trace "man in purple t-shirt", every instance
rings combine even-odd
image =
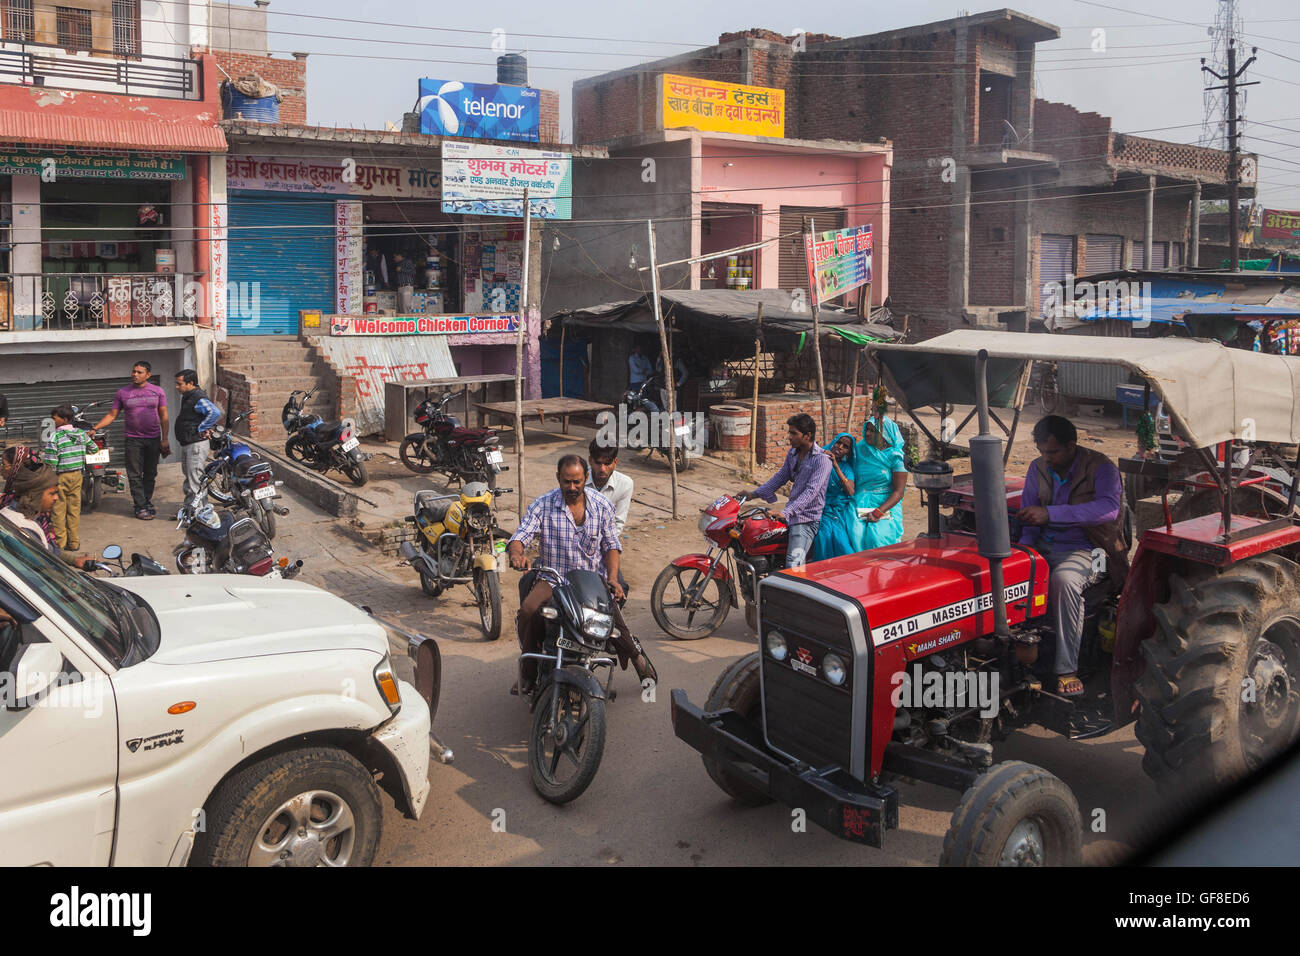
[[[120,411],[125,411],[125,451],[126,469],[137,519],[153,519],[156,514],[152,499],[160,457],[168,457],[171,451],[168,439],[169,422],[165,391],[150,382],[151,364],[143,360],[135,363],[132,369],[132,384],[119,390],[115,396],[112,410],[95,425],[93,431],[101,430],[113,422]]]

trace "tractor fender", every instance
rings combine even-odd
[[[703,572],[708,570],[711,560],[707,554],[695,553],[679,556],[671,562],[672,566],[695,570]],[[729,583],[731,576],[725,562],[719,561],[712,574],[714,578]]]
[[[486,571],[495,571],[497,567],[497,563],[494,555],[489,553],[482,553],[475,556],[473,561],[473,565],[475,569]]]

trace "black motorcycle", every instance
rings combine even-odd
[[[137,553],[132,553],[130,565],[123,564],[123,552],[120,546],[113,544],[104,548],[101,561],[87,562],[86,567],[88,571],[100,570],[105,571],[111,576],[118,577],[123,576],[132,577],[165,575],[170,574],[167,568],[150,557]],[[115,564],[106,563],[111,561]]]
[[[365,456],[359,449],[359,441],[350,422],[326,422],[319,416],[305,411],[306,403],[318,389],[319,385],[308,391],[294,390],[282,410],[282,423],[289,436],[285,448],[287,457],[321,473],[334,469],[341,471],[358,487],[365,485],[368,479]]]
[[[86,454],[84,458],[81,506],[84,513],[94,512],[99,506],[106,487],[116,490],[126,490],[125,474],[108,468],[111,449],[105,437],[93,431],[93,424],[86,416],[87,412],[104,403],[94,402],[83,406],[71,405],[74,415],[71,424],[91,436],[97,448],[96,452]]]
[[[284,482],[275,480],[271,463],[233,436],[233,428],[252,413],[251,409],[236,418],[227,426],[218,426],[212,430],[210,447],[214,457],[205,468],[205,473],[214,473],[214,479],[209,489],[209,497],[217,504],[242,510],[256,521],[268,538],[274,538],[276,531],[276,515],[284,516],[289,513],[288,509],[276,505],[275,501],[279,496],[278,488]]]
[[[629,421],[627,448],[638,451],[648,448],[667,459],[669,446],[673,448],[678,472],[690,469],[693,458],[687,448],[703,448],[702,438],[697,431],[699,426],[696,419],[679,410],[675,412],[671,441],[666,433],[667,411],[654,404],[652,396],[659,397],[663,380],[658,376],[653,376],[634,389],[630,389],[623,395]],[[645,415],[645,428],[637,428],[632,425],[632,415]]]
[[[215,473],[210,471],[205,476],[196,492],[183,506],[178,516],[177,528],[185,531],[185,539],[174,550],[176,566],[182,574],[215,573],[248,574],[256,576],[288,579],[296,576],[304,563],[300,560],[292,564],[285,558],[276,559],[270,540],[252,518],[239,516],[225,509],[217,510],[206,498]]]
[[[550,803],[564,804],[580,796],[593,780],[602,758],[606,732],[605,700],[613,698],[612,681],[617,658],[611,644],[614,634],[614,602],[604,578],[592,571],[574,569],[563,575],[550,567],[534,568],[537,579],[552,586],[552,596],[539,612],[545,620],[545,634],[541,653],[522,653],[519,658],[520,686],[533,717],[528,754],[532,783],[539,794]],[[537,677],[529,690],[525,677],[525,661],[536,661]],[[599,668],[609,668],[604,685],[595,673]]]
[[[399,447],[399,456],[405,467],[418,474],[428,474],[437,471],[461,482],[482,481],[495,491],[497,475],[506,470],[498,433],[492,428],[464,428],[459,419],[444,411],[455,394],[447,391],[438,402],[428,397],[415,408],[414,416],[422,431],[406,435]]]

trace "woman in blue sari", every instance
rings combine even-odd
[[[854,497],[857,511],[863,523],[863,550],[896,543],[902,540],[903,526],[901,503],[906,487],[908,475],[904,458],[904,439],[896,423],[883,416],[873,416],[864,423],[863,440],[856,445],[856,473]]]
[[[855,501],[856,452],[852,436],[842,432],[825,448],[830,454],[833,464],[828,480],[824,506],[817,533],[808,557],[809,562],[855,553],[864,548],[863,537],[864,524],[857,516]]]

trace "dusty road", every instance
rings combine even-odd
[[[615,678],[623,693],[611,704],[604,762],[590,789],[572,805],[558,809],[540,799],[531,788],[524,749],[530,721],[525,705],[507,693],[515,675],[514,611],[517,607],[517,574],[507,574],[502,587],[507,628],[496,643],[483,642],[469,591],[462,589],[435,600],[423,596],[413,572],[379,553],[347,525],[289,496],[292,514],[280,520],[277,552],[307,559],[303,579],[392,614],[439,639],[446,668],[435,731],[456,754],[453,765],[431,764],[431,796],[421,821],[411,821],[388,809],[378,862],[393,865],[608,864],[651,865],[929,865],[936,862],[958,794],[925,784],[902,783],[901,827],[888,833],[883,851],[843,843],[815,827],[795,833],[788,807],[738,808],[708,780],[697,754],[672,736],[667,691],[680,686],[699,703],[722,668],[753,649],[741,612],[733,612],[716,636],[695,642],[675,642],[658,631],[647,608],[650,585],[667,560],[704,544],[695,526],[699,506],[717,494],[746,486],[734,472],[710,461],[684,475],[683,518],[674,523],[663,511],[668,489],[667,465],[640,457],[622,463],[638,484],[625,546],[624,572],[632,585],[628,615],[663,678],[656,700],[642,700],[631,670]],[[1086,824],[1104,815],[1104,831],[1087,833],[1085,859],[1104,863],[1162,815],[1154,788],[1140,770],[1140,749],[1130,727],[1098,740],[1075,744],[1041,731],[1022,732],[999,746],[995,757],[1039,763],[1065,779],[1077,796]],[[82,519],[85,547],[97,549],[110,540],[166,561],[177,532],[162,516],[179,504],[179,491],[159,494],[160,520],[142,523],[126,516],[126,496],[109,495],[102,512]],[[529,434],[529,497],[550,487],[557,456],[586,447],[583,428],[568,437]],[[398,470],[374,469],[380,476],[365,492],[387,506],[379,521],[404,511],[413,491],[431,484]],[[1103,440],[1090,444],[1115,455],[1132,436],[1080,418],[1079,425]],[[909,536],[924,526],[916,491],[909,491],[905,508]],[[1034,451],[1025,439],[1018,443],[1010,471],[1020,473]],[[180,488],[176,465],[164,468],[159,489]],[[394,642],[395,659],[408,668],[403,647]]]

